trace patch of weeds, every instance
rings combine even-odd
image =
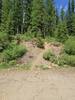
[[[0,69],[5,69],[9,68],[8,64],[4,62],[3,62],[1,63],[0,64]]]
[[[47,36],[44,41],[49,43],[52,42],[56,42],[56,39],[53,37]]]
[[[48,70],[49,68],[49,66],[47,65],[37,65],[36,68],[39,68],[43,70]]]
[[[44,53],[43,58],[48,61],[52,61],[50,62],[55,63],[57,62],[57,58],[52,51],[48,50],[48,51]]]
[[[59,42],[52,42],[51,44],[56,47],[60,47],[62,44]]]
[[[14,61],[6,62],[1,62],[0,65],[0,69],[6,69],[11,68],[16,66],[16,60],[12,60]]]
[[[22,70],[30,70],[31,68],[31,64],[29,63],[27,64],[17,64],[16,67],[17,69]]]
[[[44,47],[44,40],[40,37],[38,38],[37,39],[36,43],[37,47],[38,47],[43,49]]]
[[[58,61],[59,61],[58,65],[62,66],[67,65],[75,67],[75,55],[72,55],[64,54],[60,56]]]
[[[26,41],[32,40],[34,37],[34,35],[30,33],[27,33],[20,35],[20,39]]]
[[[0,52],[2,52],[6,47],[7,49],[8,44],[9,46],[8,34],[5,32],[0,32]]]

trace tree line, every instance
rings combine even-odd
[[[57,8],[55,6],[54,0],[0,0],[0,31],[3,31],[10,35],[23,34],[29,31],[32,33],[34,33],[35,36],[39,36],[38,35],[45,37],[46,36],[56,36],[60,38],[64,37],[68,35],[75,35],[75,0],[69,0],[68,3],[68,7],[67,11],[64,11],[64,7],[63,6],[60,13],[59,13]]]

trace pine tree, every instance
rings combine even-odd
[[[31,22],[32,28],[32,32],[36,33],[35,34],[35,36],[37,36],[39,32],[42,36],[43,35],[44,38],[45,34],[45,21],[46,15],[45,17],[46,14],[44,5],[44,1],[42,0],[33,0],[32,5],[32,10],[31,17],[32,21]]]
[[[57,8],[56,9],[56,13],[55,11],[56,15],[55,13],[56,21],[56,27],[58,25],[59,21],[59,14]]]
[[[1,24],[1,20],[2,12],[2,0],[0,0],[0,22]]]
[[[13,19],[14,27],[13,25],[15,33],[21,33],[22,29],[23,16],[23,9],[22,4],[23,6],[23,1],[21,0],[14,0],[14,6],[13,10],[14,8],[13,13]]]
[[[74,13],[75,5],[75,0],[72,0],[71,7],[71,12]]]
[[[2,5],[2,25],[1,23],[2,30],[8,32],[9,28],[9,25],[8,27],[9,23],[9,21],[10,17],[9,19],[11,5],[10,0],[3,0]]]
[[[68,5],[68,15],[72,14],[71,13],[71,0],[69,0]]]
[[[68,37],[67,38],[68,34],[67,23],[66,21],[64,8],[61,8],[59,20],[59,23],[58,23],[56,28],[55,35],[58,41],[61,42],[65,42],[65,41]]]
[[[61,42],[65,42],[65,41],[68,37],[67,36],[68,32],[66,22],[64,21],[59,21],[59,23],[57,27],[57,29],[56,33],[57,31],[56,36],[58,41]]]
[[[65,12],[63,7],[61,10],[61,15],[60,13],[61,19],[63,22],[65,18]]]
[[[46,8],[48,17],[47,18],[48,24],[47,28],[48,26],[48,33],[52,36],[53,36],[56,25],[56,14],[54,5],[54,1],[52,0],[46,0],[47,4],[47,7]]]
[[[67,26],[69,34],[70,35],[75,35],[75,11],[74,13],[75,5],[74,7],[75,3],[74,0],[71,1],[69,0],[68,10],[67,21]]]
[[[30,25],[31,19],[31,13],[32,5],[32,1],[30,0],[23,0],[23,32],[27,32],[28,29]]]

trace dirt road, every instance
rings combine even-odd
[[[12,71],[0,72],[0,100],[75,100],[75,69],[69,70],[67,69],[66,71],[65,69],[63,70],[57,69],[59,70],[53,69],[54,70],[50,69],[52,70],[42,71]]]

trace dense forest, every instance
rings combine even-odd
[[[42,47],[43,43],[43,40],[47,39],[45,38],[49,39],[53,38],[60,43],[65,44],[65,54],[67,56],[62,58],[66,59],[66,57],[68,61],[67,61],[70,66],[70,64],[75,66],[75,1],[73,0],[69,0],[68,3],[68,8],[66,12],[64,9],[64,7],[62,7],[60,13],[58,10],[55,6],[55,4],[54,0],[0,0],[0,54],[1,58],[0,59],[0,63],[7,62],[14,60],[21,56],[27,52],[26,48],[20,45],[21,40],[26,39],[37,38],[39,42],[38,46]],[[48,55],[46,52],[46,56],[49,55],[50,52],[48,52]],[[54,60],[53,60],[53,61],[57,62]],[[48,57],[43,57],[46,58]]]

